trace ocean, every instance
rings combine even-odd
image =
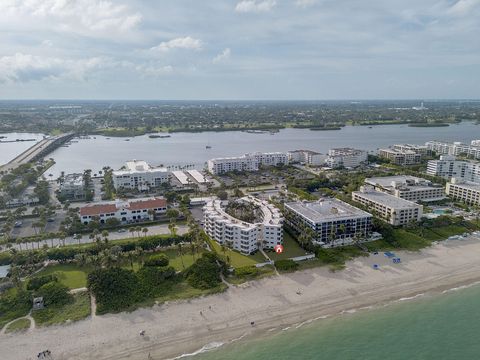
[[[255,339],[241,339],[229,344],[210,344],[206,347],[218,347],[195,356],[194,360],[216,360],[224,359],[247,360],[285,360],[289,359],[310,360],[401,360],[409,359],[422,360],[467,360],[480,359],[480,286],[476,285],[468,288],[454,289],[441,294],[418,296],[414,298],[400,300],[379,308],[346,313],[328,318],[315,320],[302,326],[298,324],[285,330],[278,329]]]

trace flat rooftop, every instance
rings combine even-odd
[[[480,191],[480,184],[468,182],[463,182],[465,183],[457,183],[453,184],[453,183],[450,185],[458,186],[466,189],[470,189],[476,191]]]
[[[302,202],[286,203],[285,206],[298,213],[315,223],[328,222],[326,221],[338,220],[362,217],[372,216],[371,214],[337,199],[324,199],[313,202]]]
[[[394,189],[394,183],[397,187],[407,187],[411,189],[415,189],[419,190],[424,189],[430,189],[435,185],[442,186],[440,185],[431,183],[430,181],[425,179],[407,175],[399,175],[397,176],[375,177],[365,179],[365,183],[376,186],[379,186],[386,189]]]
[[[352,194],[358,194],[363,197],[376,202],[381,203],[392,208],[398,208],[402,209],[407,208],[416,208],[420,206],[420,205],[410,201],[402,199],[386,193],[374,190],[368,190],[363,192],[359,191],[352,192]]]

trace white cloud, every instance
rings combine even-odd
[[[29,54],[17,53],[15,55],[0,57],[0,83],[20,83],[50,79],[69,78],[79,80],[84,80],[89,73],[104,66],[104,59],[96,57],[92,58],[74,60],[50,57],[43,57]]]
[[[245,13],[254,13],[267,12],[272,10],[276,5],[276,0],[265,0],[261,1],[255,0],[243,0],[236,4],[235,10],[236,12]]]
[[[449,9],[449,13],[457,15],[462,15],[466,14],[471,11],[476,7],[480,5],[480,0],[459,0]]]
[[[166,42],[163,42],[156,46],[151,48],[150,50],[154,51],[167,52],[173,49],[185,49],[200,50],[203,44],[201,40],[197,39],[188,36],[184,37],[176,38]]]
[[[313,5],[318,1],[315,0],[295,0],[295,4],[297,7],[306,8]]]
[[[139,24],[142,18],[140,13],[132,11],[128,6],[107,0],[1,0],[0,5],[0,29],[17,30],[33,29],[52,30],[64,33],[69,32],[87,36],[112,37],[131,30]]]
[[[215,64],[223,62],[229,59],[231,55],[231,51],[230,48],[225,48],[223,51],[213,58],[212,62]]]
[[[143,64],[135,67],[135,70],[139,72],[145,77],[158,77],[170,74],[173,72],[174,68],[170,65],[163,66],[147,65]]]

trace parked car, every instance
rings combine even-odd
[[[23,223],[21,222],[23,221],[17,221],[16,223],[15,221],[14,227],[16,228],[21,227]]]
[[[120,233],[124,233],[128,231],[127,230],[123,228],[120,229],[116,232]]]

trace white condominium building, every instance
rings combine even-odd
[[[417,204],[411,201],[405,200],[386,193],[375,190],[369,186],[362,186],[359,191],[352,192],[352,199],[366,207],[375,215],[394,226],[406,225],[411,222],[416,222],[421,219],[423,211],[423,206]]]
[[[376,190],[381,191],[399,198],[411,201],[426,201],[424,202],[441,200],[446,197],[444,187],[439,184],[435,184],[428,180],[421,178],[410,176],[400,175],[398,176],[374,177],[365,179],[365,183],[372,186]]]
[[[363,241],[368,238],[371,233],[371,225],[372,215],[351,205],[337,199],[331,198],[310,202],[294,202],[285,204],[285,222],[298,234],[304,232],[305,227],[311,228],[315,234],[314,243],[323,247],[330,247],[339,246],[351,243],[356,239]]]
[[[142,198],[144,199],[139,199],[124,201],[119,200],[107,202],[103,202],[85,206],[80,208],[80,219],[83,224],[87,225],[90,221],[95,220],[99,221],[101,224],[106,223],[108,219],[116,219],[122,223],[131,223],[152,220],[155,214],[161,214],[166,213],[167,207],[167,201],[163,198]]]
[[[449,180],[453,178],[462,181],[477,183],[480,183],[480,163],[470,161],[456,160],[455,156],[449,155],[442,155],[439,160],[434,160],[428,161],[427,168],[427,174],[434,176],[442,177]]]
[[[208,171],[213,174],[217,175],[233,171],[237,171],[241,172],[246,171],[258,171],[260,166],[275,166],[288,164],[288,157],[286,153],[278,152],[261,153],[257,152],[258,153],[245,154],[238,157],[231,157],[210,159],[207,163]]]
[[[238,201],[249,203],[259,208],[259,221],[252,223],[242,221],[228,214],[225,210],[226,203],[219,200],[210,200],[204,207],[204,224],[205,232],[213,239],[219,243],[230,247],[245,254],[250,254],[258,250],[260,244],[265,248],[273,249],[277,245],[282,244],[283,240],[283,216],[277,208],[265,201],[260,200],[250,196],[239,199]]]
[[[438,141],[430,141],[426,143],[427,148],[431,150],[436,152],[437,154],[458,155],[462,154],[471,156],[476,159],[480,159],[480,151],[479,140],[473,140],[470,145],[459,142],[453,142],[453,143]]]
[[[161,184],[170,182],[171,174],[166,168],[160,167],[152,167],[144,161],[133,160],[126,162],[124,170],[113,171],[113,182],[115,188],[136,189],[142,191],[151,190],[149,189],[159,187]]]
[[[468,204],[480,206],[480,184],[461,182],[456,182],[455,179],[451,182],[447,183],[446,191],[449,196],[456,200],[462,201]]]
[[[401,151],[412,151],[423,156],[431,155],[431,150],[425,145],[405,144],[395,144],[390,147],[394,150]]]
[[[304,163],[310,165],[318,166],[324,164],[326,159],[326,155],[314,151],[308,150],[295,150],[288,152],[288,158],[290,163]]]
[[[419,164],[422,158],[422,154],[416,152],[412,150],[397,150],[389,148],[390,149],[379,149],[379,156],[386,159],[390,160],[393,164],[400,165],[410,165]]]
[[[329,150],[327,159],[325,161],[327,165],[332,168],[344,167],[347,168],[354,168],[359,166],[363,163],[367,163],[368,156],[366,151],[350,148],[337,148]]]
[[[76,200],[84,200],[86,196],[85,185],[83,177],[83,174],[77,173],[72,174],[68,174],[63,177],[63,179],[60,179],[59,190],[59,194],[66,199],[75,201]]]

